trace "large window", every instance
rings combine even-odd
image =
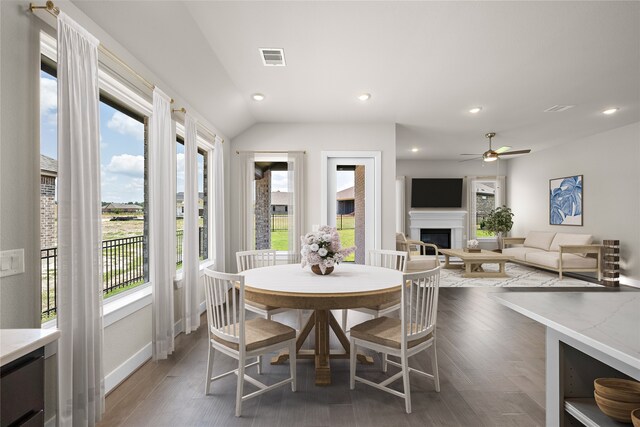
[[[100,138],[102,217],[103,289],[105,299],[149,281],[146,257],[146,193],[147,147],[144,116],[128,106],[116,97],[101,90],[100,97]],[[41,183],[40,194],[41,216],[41,266],[42,322],[56,317],[57,263],[57,91],[55,55],[55,42],[52,38],[42,35],[42,57],[40,79],[40,145]]]
[[[475,180],[472,182],[473,188],[473,196],[475,199],[475,212],[471,212],[475,217],[475,236],[471,236],[480,239],[493,239],[496,237],[494,233],[485,229],[485,219],[496,206],[496,192],[498,188],[498,181],[490,179],[485,180]]]
[[[209,258],[209,238],[208,234],[209,226],[209,218],[208,211],[209,205],[208,182],[208,158],[207,151],[198,147],[197,162],[198,190],[199,242],[199,256],[200,260],[205,260]],[[178,136],[176,145],[177,149],[176,184],[176,227],[177,233],[176,237],[177,251],[176,265],[178,269],[182,267],[184,220],[184,199],[185,177],[184,137]]]
[[[291,204],[289,186],[288,164],[285,157],[283,161],[269,159],[255,161],[255,189],[254,193],[255,231],[255,249],[275,249],[279,251],[289,251],[289,208]]]

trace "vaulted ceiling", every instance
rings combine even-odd
[[[497,131],[495,145],[538,150],[632,123],[640,120],[640,2],[589,1],[555,2],[393,2],[247,2],[195,1],[189,2],[77,1],[73,3],[185,97],[202,114],[231,138],[257,122],[300,122],[397,123],[397,158],[461,159],[459,154],[486,150],[485,132]],[[259,47],[284,48],[287,67],[264,67],[258,52]],[[557,104],[576,106],[564,112],[543,112]],[[600,112],[612,106],[621,108],[618,113],[607,117]],[[265,93],[266,99],[260,103],[250,100],[251,93]],[[365,91],[373,96],[365,103],[355,98]],[[467,111],[476,105],[484,108],[476,115]]]

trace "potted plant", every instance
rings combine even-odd
[[[492,210],[484,220],[485,225],[484,229],[495,233],[498,241],[499,249],[503,249],[503,236],[511,230],[513,226],[513,214],[510,208],[503,206],[502,207],[498,207]]]

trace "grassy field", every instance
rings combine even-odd
[[[338,230],[341,240],[342,247],[347,247],[354,246],[355,238],[355,221],[354,217],[343,216],[342,219],[338,216],[337,223],[338,226],[342,225],[343,229]],[[288,250],[288,230],[271,231],[271,248],[280,251],[284,251]],[[356,257],[352,254],[344,260],[347,261],[353,261]]]

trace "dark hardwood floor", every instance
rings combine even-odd
[[[195,333],[178,336],[175,353],[166,361],[148,362],[112,392],[106,399],[106,413],[100,426],[415,426],[525,426],[544,425],[545,350],[544,327],[487,298],[488,292],[552,291],[609,291],[605,289],[441,288],[439,300],[437,346],[442,392],[436,393],[431,382],[419,376],[411,376],[413,414],[404,413],[404,400],[359,383],[353,392],[348,387],[349,366],[347,360],[331,360],[333,385],[326,387],[315,387],[312,361],[298,361],[298,390],[295,394],[285,387],[245,402],[241,419],[234,416],[236,376],[230,376],[213,384],[213,395],[204,396],[204,388],[207,354],[206,328],[202,327]],[[288,376],[288,365],[272,366],[265,362],[262,380],[271,384]],[[217,353],[213,373],[227,372],[238,365],[233,359]],[[371,379],[383,379],[378,358],[374,356],[376,363],[372,366],[358,366],[359,373]],[[430,371],[430,357],[425,353],[414,357],[410,365]],[[350,313],[350,322],[358,323],[368,317]],[[292,317],[283,321],[294,325],[296,319]],[[247,384],[244,391],[254,390],[253,385]],[[401,391],[402,381],[393,384]],[[257,376],[254,367],[248,371]]]

